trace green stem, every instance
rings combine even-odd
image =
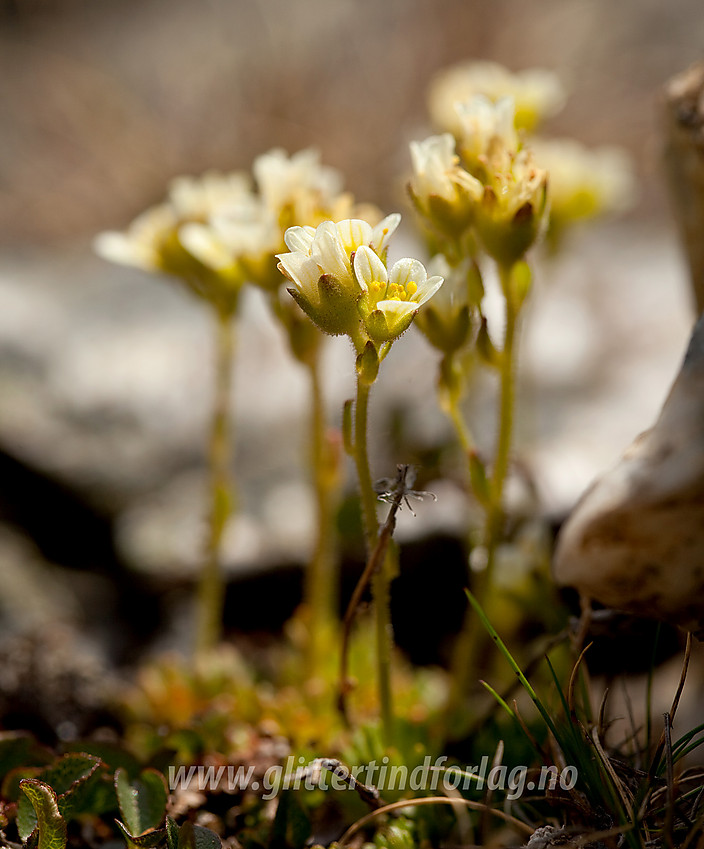
[[[327,637],[330,625],[333,621],[337,598],[335,582],[335,563],[333,553],[333,473],[330,467],[326,442],[326,420],[320,380],[319,364],[317,355],[306,363],[309,371],[311,395],[311,429],[312,433],[311,460],[316,509],[316,527],[317,533],[313,555],[306,575],[305,596],[309,625],[308,674],[310,678],[320,675],[327,650]]]
[[[234,328],[231,310],[216,310],[215,362],[215,382],[212,419],[208,455],[210,482],[209,497],[210,503],[208,533],[204,560],[197,593],[196,636],[195,646],[198,656],[214,648],[222,638],[222,623],[224,603],[224,587],[221,558],[222,538],[232,506],[232,485],[230,473],[232,426],[230,414],[230,404],[234,343]]]
[[[391,634],[389,576],[389,560],[387,556],[374,576],[372,586],[375,611],[375,631],[377,647],[377,668],[379,696],[383,735],[387,746],[393,743],[393,716],[391,682]],[[355,410],[354,445],[354,457],[359,483],[366,544],[367,558],[372,555],[379,533],[379,525],[376,510],[377,499],[373,487],[369,465],[367,441],[368,402],[371,385],[358,375]]]
[[[444,392],[444,405],[455,430],[460,447],[467,460],[475,447],[474,439],[460,409],[461,388],[461,376],[456,373],[456,361],[453,353],[447,353],[443,359],[441,366],[441,388]]]
[[[515,397],[515,358],[518,312],[509,288],[511,266],[499,267],[501,284],[504,295],[506,319],[504,341],[499,366],[498,433],[486,511],[482,544],[486,566],[474,576],[474,595],[480,606],[485,607],[492,585],[497,547],[502,537],[504,518],[503,498],[510,457],[513,432]],[[475,673],[485,634],[476,615],[468,608],[464,625],[457,642],[453,662],[452,688],[449,701],[448,712],[452,715],[459,709],[469,686],[470,678]]]

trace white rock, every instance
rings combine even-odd
[[[638,614],[664,619],[695,632],[704,631],[704,315],[695,328],[679,374],[653,427],[638,437],[617,464],[586,492],[560,533],[553,569],[558,583],[572,586],[607,606]]]

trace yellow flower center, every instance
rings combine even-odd
[[[409,281],[405,286],[397,283],[385,283],[381,281],[375,281],[370,284],[370,292],[375,302],[382,300],[396,300],[405,301],[412,300],[417,291],[418,287],[415,282]]]

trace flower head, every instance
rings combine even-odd
[[[482,184],[461,166],[455,151],[455,142],[452,134],[432,136],[421,142],[411,142],[410,149],[413,167],[413,176],[409,185],[409,191],[418,211],[439,230],[452,235],[460,235],[472,221],[474,205],[482,196]]]
[[[480,94],[495,102],[504,97],[511,97],[516,105],[515,124],[517,128],[531,131],[545,118],[559,111],[566,101],[564,88],[555,74],[544,69],[528,69],[514,74],[496,62],[472,62],[461,64],[444,71],[436,77],[430,89],[429,106],[434,125],[459,136],[460,126],[454,105]]]
[[[178,218],[172,206],[166,202],[146,210],[131,223],[126,231],[106,231],[99,234],[94,241],[94,249],[103,258],[118,264],[128,265],[150,271],[169,271],[165,247],[178,225]]]
[[[388,342],[398,337],[409,327],[419,308],[435,294],[444,282],[441,276],[428,277],[425,267],[418,260],[407,258],[399,260],[388,271],[386,265],[374,251],[362,245],[354,254],[354,272],[363,292],[358,304],[366,332],[374,342]]]
[[[147,210],[136,218],[124,232],[110,231],[99,234],[93,244],[97,253],[110,261],[137,267],[153,272],[164,272],[183,280],[193,292],[227,310],[233,310],[243,280],[242,276],[219,274],[189,251],[181,240],[181,231],[186,224],[203,223],[211,216],[230,206],[243,203],[251,190],[245,176],[239,173],[224,175],[210,171],[199,178],[179,177],[172,181],[166,201]]]
[[[514,121],[515,117],[515,105],[512,98],[506,97],[493,102],[483,95],[476,95],[470,99],[456,103],[455,107],[460,124],[459,143],[463,158],[469,170],[481,177],[484,175],[486,158],[501,148],[511,154],[516,153],[519,147],[517,134]]]
[[[473,308],[480,302],[483,295],[482,283],[475,264],[465,261],[452,268],[443,254],[437,254],[428,265],[428,273],[444,277],[444,282],[430,304],[417,315],[416,324],[432,345],[443,353],[451,353],[459,349],[468,341],[472,325],[471,316]]]
[[[277,148],[257,157],[253,164],[253,171],[263,204],[281,221],[282,226],[291,226],[295,224],[305,224],[314,225],[328,218],[344,218],[352,212],[353,201],[350,193],[343,193],[343,177],[336,169],[321,164],[319,151],[305,148],[289,157],[284,150]]]
[[[359,319],[356,309],[356,302],[362,291],[353,269],[354,254],[362,247],[367,247],[379,256],[385,255],[389,238],[400,222],[400,215],[393,214],[386,217],[374,228],[367,222],[360,219],[346,219],[337,223],[326,221],[314,228],[310,226],[297,226],[287,229],[284,239],[289,252],[277,255],[280,270],[295,286],[289,291],[302,308],[321,329],[333,335],[346,334],[357,335]]]
[[[536,139],[531,140],[531,145],[536,161],[549,173],[550,189],[550,212],[548,238],[554,243],[560,238],[566,227],[577,221],[627,209],[632,203],[635,191],[635,179],[631,159],[623,149],[612,147],[602,147],[590,150],[572,139]]]
[[[205,221],[211,216],[247,200],[252,195],[251,181],[248,175],[243,172],[234,172],[226,174],[211,170],[198,177],[183,175],[175,178],[169,183],[168,200],[180,221]]]
[[[500,263],[510,265],[518,260],[543,232],[547,213],[547,172],[537,166],[530,150],[526,149],[513,153],[499,147],[487,161],[487,178],[483,197],[476,219],[478,233],[487,252]]]

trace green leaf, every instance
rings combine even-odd
[[[128,846],[134,849],[151,849],[161,843],[162,843],[165,835],[165,829],[155,829],[149,830],[139,835],[132,835],[125,825],[121,821],[116,819],[115,822],[127,842]]]
[[[168,793],[164,776],[154,769],[149,768],[144,770],[134,782],[130,782],[126,770],[118,769],[115,773],[114,782],[121,814],[131,835],[138,836],[149,830],[158,828],[164,821]]]
[[[290,791],[284,791],[280,795],[276,813],[272,827],[270,843],[270,849],[303,849],[311,832],[311,824],[308,817],[300,805],[295,794]]]
[[[38,744],[31,735],[25,732],[12,731],[0,732],[0,779],[2,779],[13,770],[18,767],[43,766],[52,759],[50,753]]]
[[[59,796],[75,790],[76,786],[90,778],[101,763],[99,758],[83,753],[69,753],[60,758],[42,772],[39,776],[41,780],[50,785]]]
[[[178,849],[179,839],[179,828],[175,820],[167,815],[166,823],[167,849]]]
[[[136,778],[140,771],[140,764],[137,758],[117,743],[87,740],[79,740],[66,745],[66,750],[70,752],[93,756],[101,760],[109,769],[112,775],[117,768],[122,768],[126,770],[131,779]]]
[[[67,754],[58,759],[55,763],[36,774],[36,779],[52,788],[57,797],[59,812],[66,821],[76,814],[84,810],[82,794],[83,786],[96,772],[102,762],[93,756],[82,754]],[[28,824],[33,823],[30,833],[37,824],[35,810],[26,794],[18,799],[18,817]]]
[[[194,825],[188,820],[179,828],[179,836],[178,849],[221,849],[222,844],[219,836],[211,830],[202,826]]]
[[[27,841],[35,826],[38,830],[38,849],[65,849],[67,838],[67,830],[66,823],[59,811],[57,796],[54,790],[48,785],[36,779],[23,779],[20,783],[20,787],[31,804],[35,815],[35,825],[27,831],[31,823],[18,813],[17,822],[19,834],[23,841]]]

